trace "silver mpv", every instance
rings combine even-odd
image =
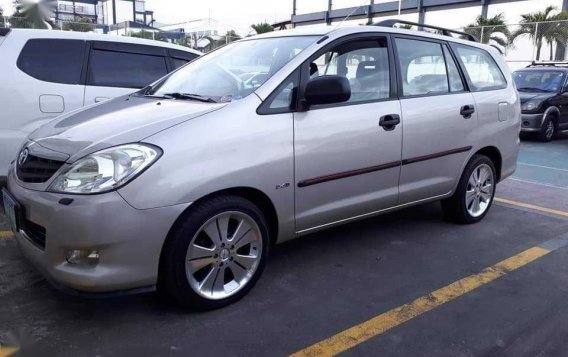
[[[491,207],[497,182],[514,173],[519,146],[520,104],[508,67],[496,49],[467,39],[416,31],[397,29],[392,21],[376,26],[281,31],[240,40],[201,57],[141,91],[59,117],[30,135],[10,169],[4,204],[23,254],[55,284],[80,292],[101,293],[156,287],[181,305],[203,309],[222,307],[243,297],[260,278],[272,245],[326,228],[421,203],[440,200],[446,216],[459,223],[479,222]]]

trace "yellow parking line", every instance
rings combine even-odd
[[[317,356],[333,356],[343,352],[406,322],[441,305],[453,300],[467,293],[528,264],[568,243],[568,238],[559,238],[531,248],[485,269],[479,273],[469,276],[423,296],[413,301],[381,314],[369,320],[341,332],[293,354],[292,357]]]
[[[495,197],[495,201],[497,202],[506,204],[520,207],[539,211],[547,213],[561,216],[566,217],[568,217],[568,212],[565,211],[552,209],[525,203],[515,201],[497,197]]]
[[[0,231],[0,238],[8,238],[13,236],[13,232],[9,231]]]
[[[19,349],[14,347],[4,347],[0,346],[0,357],[9,357],[14,355]]]

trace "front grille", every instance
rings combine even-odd
[[[64,163],[63,161],[59,161],[37,157],[33,155],[29,155],[23,165],[17,164],[17,175],[20,180],[27,183],[44,183],[50,179]]]
[[[24,219],[21,226],[21,229],[34,244],[43,250],[45,250],[46,242],[46,230],[45,228],[26,219]]]

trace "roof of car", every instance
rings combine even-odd
[[[27,29],[12,29],[11,33],[20,36],[28,38],[46,38],[69,39],[115,42],[127,43],[163,47],[197,54],[201,54],[201,52],[190,48],[161,41],[124,36],[109,34],[103,34],[88,32],[77,32],[71,31],[49,30]]]
[[[447,36],[431,32],[408,29],[370,25],[363,26],[341,25],[331,26],[319,25],[317,26],[303,27],[287,30],[283,30],[270,32],[245,38],[244,40],[263,38],[288,37],[297,36],[330,36],[335,35],[342,36],[352,33],[373,32],[392,33],[418,36],[446,41],[450,41],[467,45],[483,48],[492,51],[496,50],[492,47],[478,42],[462,39],[457,37]]]
[[[551,66],[553,65],[548,66],[540,66],[528,67],[519,69],[514,72],[529,71],[557,71],[568,72],[568,67],[558,66]]]

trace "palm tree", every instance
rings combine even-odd
[[[547,24],[546,29],[542,29],[543,34],[546,41],[549,46],[550,52],[549,60],[554,60],[554,46],[556,43],[556,55],[557,59],[563,59],[565,50],[566,44],[568,40],[568,12],[562,11],[551,18],[552,22]]]
[[[521,15],[522,19],[521,18],[520,28],[512,34],[511,38],[515,40],[520,37],[528,35],[533,41],[537,51],[536,54],[536,60],[540,60],[540,56],[543,43],[546,38],[546,31],[538,31],[535,23],[550,21],[554,19],[553,11],[557,8],[553,6],[548,6],[545,10],[533,13]]]
[[[252,29],[258,34],[267,33],[265,32],[270,32],[274,31],[274,28],[269,24],[265,22],[261,23],[251,25]]]
[[[482,16],[478,16],[475,22],[466,26],[464,32],[471,34],[478,38],[482,43],[489,44],[501,50],[507,48],[510,44],[511,33],[506,25],[503,13],[501,13],[490,18],[483,18]]]

